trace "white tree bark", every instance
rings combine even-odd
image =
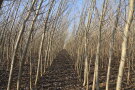
[[[31,25],[30,30],[28,37],[28,39],[26,43],[26,47],[24,48],[24,52],[22,57],[20,61],[19,71],[18,75],[17,84],[17,90],[21,89],[20,88],[20,82],[22,73],[22,69],[24,62],[25,57],[27,53],[28,45],[30,41],[32,32],[33,32],[33,28],[39,13],[41,7],[43,2],[43,0],[41,0],[40,5],[38,7],[38,11],[37,9],[36,15],[33,20]]]
[[[44,32],[42,35],[41,42],[40,41],[40,46],[38,54],[38,64],[36,76],[35,83],[35,85],[36,87],[37,83],[39,75],[40,66],[41,60],[41,55],[43,44],[45,38],[45,34],[47,26],[48,21],[51,11],[53,7],[53,4],[55,0],[52,0],[51,3],[50,8],[49,6],[49,10],[46,17],[44,29],[43,28]]]
[[[84,36],[85,40],[85,61],[84,66],[85,64],[84,71],[84,81],[83,86],[87,85],[86,88],[86,90],[90,89],[89,88],[89,69],[90,65],[88,63],[88,43],[89,39],[88,41],[88,36],[90,29],[92,19],[92,15],[95,7],[96,1],[97,0],[93,0],[91,3],[91,8],[90,6],[91,10],[89,11],[89,15],[88,20],[89,18],[88,22],[85,32],[85,38]]]
[[[103,5],[102,13],[100,18],[99,29],[98,38],[98,42],[96,54],[95,67],[94,72],[93,83],[92,90],[95,90],[95,86],[96,88],[96,90],[100,90],[99,89],[99,60],[100,56],[101,42],[101,31],[103,26],[103,22],[105,15],[107,7],[108,0],[104,0]]]
[[[7,90],[10,90],[11,83],[13,70],[14,65],[15,61],[15,55],[16,55],[19,44],[20,40],[25,28],[25,25],[28,20],[31,13],[31,11],[36,1],[37,0],[33,0],[32,4],[29,10],[30,10],[27,15],[23,23],[20,31],[19,30],[19,35],[18,36],[15,44],[13,53],[11,61],[11,65],[9,77],[8,82]]]
[[[122,50],[121,59],[119,69],[118,75],[117,79],[116,90],[121,90],[122,80],[124,68],[126,57],[127,50],[125,49],[127,49],[127,45],[128,37],[130,35],[128,35],[130,28],[133,18],[133,16],[135,5],[135,0],[129,0],[129,4],[130,2],[129,7],[129,12],[127,13],[129,13],[127,22],[126,23],[123,37]]]
[[[114,49],[113,51],[114,45],[114,37],[115,39],[114,35],[115,37],[115,32],[118,25],[119,18],[120,12],[121,0],[120,0],[117,11],[116,19],[115,20],[113,29],[111,39],[109,53],[109,59],[108,68],[107,75],[106,86],[106,90],[109,90],[109,82],[111,69],[111,64],[113,57]]]

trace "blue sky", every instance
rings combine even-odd
[[[75,0],[75,2],[72,7],[73,8],[69,18],[70,20],[71,18],[72,21],[70,26],[69,29],[69,33],[73,33],[72,32],[74,26],[74,23],[79,23],[80,18],[80,14],[81,14],[84,3],[84,1],[87,1],[85,0]],[[102,9],[102,4],[104,0],[97,0],[96,5],[99,11],[103,10]],[[76,19],[74,20],[72,20],[74,18]]]
[[[69,32],[73,32],[72,31],[74,24],[75,23],[79,23],[80,15],[81,14],[84,3],[84,1],[87,1],[85,0],[73,0],[74,1],[76,1],[72,4],[70,4],[70,6],[68,6],[72,8],[71,15],[70,13],[69,19],[71,22],[70,21],[71,24],[69,28]],[[24,6],[25,6],[27,1],[33,1],[31,0],[22,0],[21,5],[19,11],[22,12],[24,8]],[[98,5],[96,5],[99,10],[99,12],[102,8],[102,6],[103,0],[97,0],[96,4]],[[4,5],[11,3],[13,2],[11,1],[12,2],[7,2],[5,1]],[[73,1],[71,0],[71,2],[72,3],[72,2]],[[20,12],[19,14],[21,14]]]

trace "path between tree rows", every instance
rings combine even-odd
[[[43,76],[39,78],[37,86],[37,89],[32,89],[35,90],[85,90],[82,86],[82,85],[78,78],[76,71],[74,69],[74,65],[71,60],[69,55],[66,50],[61,50],[63,51],[60,51],[58,55],[56,57],[52,63],[52,65],[48,68],[47,69],[45,74],[43,74]],[[21,83],[22,83],[20,88],[22,89],[20,90],[29,90],[29,78],[30,80],[29,73],[29,64],[25,64],[23,68],[25,69],[23,69],[24,71],[22,77]],[[8,79],[8,75],[9,71],[0,71],[0,90],[6,90],[7,86]],[[16,89],[16,85],[18,70],[17,66],[16,68],[14,68],[13,78],[11,88],[11,90],[15,90]],[[32,81],[34,84],[35,76],[36,72],[34,71],[33,71],[32,76]],[[35,67],[33,65],[33,70],[34,70]]]
[[[74,69],[74,65],[71,60],[66,50],[62,50],[54,60],[50,68],[48,68],[45,74],[46,75],[44,75],[40,78],[37,86],[38,90],[85,90],[82,86],[82,85],[79,80],[77,76],[77,74],[75,70]]]
[[[68,54],[66,50],[63,50],[59,52],[59,53],[56,57],[52,63],[52,65],[48,68],[47,69],[45,74],[43,74],[43,76],[39,78],[37,86],[37,90],[85,90],[83,86],[82,87],[82,82],[79,81],[76,71],[74,69],[74,65],[71,59],[69,54]],[[27,63],[26,63],[23,68],[23,72],[21,81],[21,85],[20,90],[29,90],[30,82],[29,83],[30,77],[29,72],[30,68],[29,70],[30,65]],[[131,72],[131,77],[130,84],[128,85],[126,84],[127,76],[127,68],[125,68],[124,72],[124,76],[123,81],[122,90],[135,90],[135,81],[134,83],[135,77],[135,73],[133,72]],[[112,66],[110,80],[110,90],[115,90],[117,76],[118,70],[118,66],[117,68],[115,64],[113,64],[114,62],[112,64]],[[8,81],[9,71],[1,70],[0,71],[0,90],[6,90]],[[105,70],[101,68],[98,69],[100,69],[99,76],[100,88],[101,90],[105,90],[106,73],[107,69]],[[14,67],[13,78],[11,88],[11,90],[16,90],[16,84],[18,72],[18,65],[17,63],[15,69]],[[89,80],[89,86],[90,90],[91,90],[93,77],[92,77],[94,73],[94,67],[95,66],[91,65],[91,69],[90,76],[91,76]],[[34,86],[35,77],[36,73],[36,67],[33,67],[36,65],[33,65],[32,82],[32,87],[36,88]],[[33,90],[35,90],[34,88]],[[114,66],[115,65],[115,68]]]

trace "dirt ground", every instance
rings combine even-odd
[[[47,70],[46,74],[41,77],[38,84],[38,90],[85,90],[82,86],[80,82],[74,69],[74,66],[72,62],[71,61],[70,59],[69,61],[69,57],[66,51],[61,51],[52,64],[53,65],[49,68]]]
[[[85,90],[85,87],[82,86],[82,82],[79,79],[77,74],[74,68],[74,64],[66,50],[62,50],[57,56],[52,63],[52,65],[48,68],[47,69],[45,74],[43,74],[43,76],[39,78],[37,86],[34,90]],[[122,84],[122,90],[135,90],[135,73],[133,72],[131,72],[131,78],[129,84],[127,84],[127,69],[125,66],[124,76]],[[22,82],[21,89],[22,90],[29,90],[29,64],[25,64],[24,69],[23,67],[24,71],[22,77],[21,84]],[[115,90],[117,77],[118,69],[118,65],[114,64],[116,63],[114,62],[113,61],[112,66],[110,80],[110,86],[109,84],[110,90]],[[0,90],[6,90],[8,79],[9,71],[4,70],[0,70]],[[102,67],[104,68],[99,68],[99,74],[100,90],[105,90],[105,86],[106,76],[107,71],[106,67]],[[15,69],[14,67],[13,78],[13,79],[11,87],[12,89],[10,90],[16,90],[16,85],[17,75],[18,70],[17,65]],[[95,64],[91,65],[90,77],[89,82],[89,90],[91,90],[94,71],[94,65]],[[33,83],[34,84],[36,72],[35,72],[36,70],[33,65],[32,79]],[[83,81],[83,77],[82,75],[82,79]],[[82,72],[83,74],[83,71]]]

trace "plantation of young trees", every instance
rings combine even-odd
[[[0,90],[135,90],[135,12],[135,0],[0,0]]]

